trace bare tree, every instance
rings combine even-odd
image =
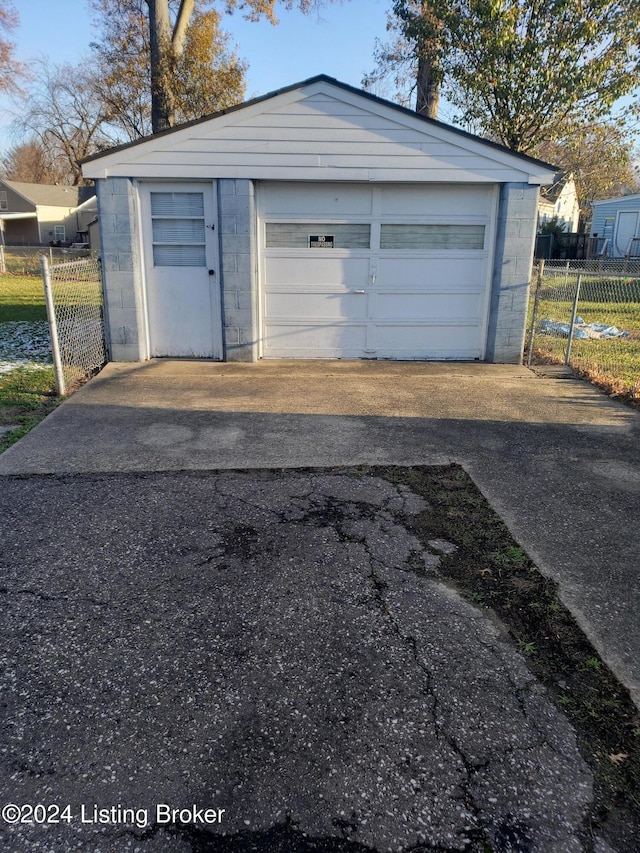
[[[11,147],[2,160],[1,172],[4,178],[10,180],[30,183],[49,184],[64,183],[67,176],[64,169],[60,168],[60,164],[53,162],[49,153],[38,139],[33,138]]]
[[[39,142],[48,155],[52,166],[62,174],[66,183],[79,184],[84,183],[79,160],[113,143],[104,130],[106,116],[104,105],[96,93],[95,82],[90,71],[84,66],[52,65],[42,60],[38,65],[37,83],[31,90],[25,103],[24,112],[14,123],[18,130]]]

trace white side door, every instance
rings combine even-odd
[[[146,293],[151,357],[189,357],[221,359],[223,355],[222,338],[215,186],[210,183],[170,183],[146,184],[140,186],[146,281]]]

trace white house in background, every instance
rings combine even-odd
[[[632,194],[593,202],[592,211],[591,236],[607,239],[607,254],[612,257],[640,257],[640,194]]]
[[[540,185],[553,182],[554,167],[415,113],[322,75],[210,116],[85,159],[83,175],[96,181],[109,339],[113,360],[136,361],[156,357],[199,357],[245,362],[262,358],[447,359],[517,362],[521,361]]]
[[[68,243],[74,240],[77,233],[86,233],[88,222],[96,216],[97,204],[94,187],[87,187],[35,184],[1,179],[0,187],[0,241],[8,245],[46,245],[50,243]]]
[[[571,173],[563,172],[557,172],[551,185],[541,187],[538,210],[539,216],[539,226],[557,217],[558,224],[562,225],[567,233],[577,232],[579,224],[580,209],[574,177]]]

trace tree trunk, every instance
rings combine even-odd
[[[426,30],[419,35],[417,41],[417,49],[418,63],[416,83],[416,112],[432,119],[437,119],[439,106],[440,95],[439,52],[441,48],[442,28],[442,22],[438,20],[434,13],[432,0],[422,0],[420,14],[423,23],[428,25]]]
[[[151,95],[152,129],[154,133],[167,129],[173,125],[174,117],[173,95],[171,86],[172,80],[172,59],[171,28],[168,4],[168,0],[147,0],[149,11],[151,65]]]
[[[437,119],[440,99],[439,84],[434,76],[431,62],[426,58],[421,56],[418,61],[416,96],[416,112],[432,119]]]

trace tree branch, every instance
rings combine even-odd
[[[181,0],[180,6],[176,20],[172,36],[171,43],[175,58],[179,58],[183,53],[186,40],[186,33],[195,5],[195,0]]]

